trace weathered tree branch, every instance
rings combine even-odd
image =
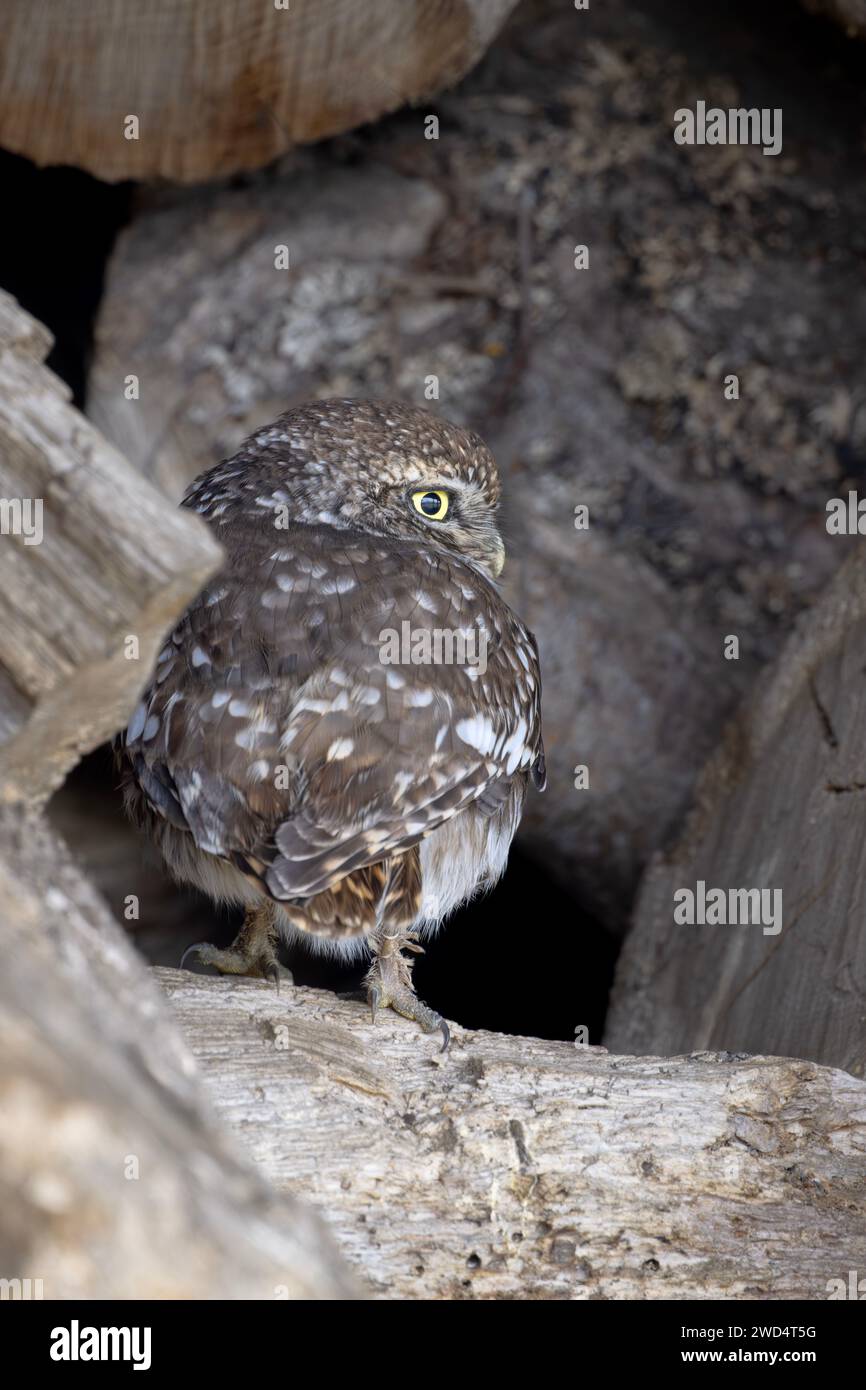
[[[395,1298],[827,1298],[827,1281],[861,1264],[866,1234],[866,1085],[846,1074],[797,1061],[716,1054],[660,1059],[617,1057],[560,1043],[457,1029],[450,1054],[438,1057],[435,1042],[401,1019],[381,1016],[373,1026],[364,1006],[324,992],[227,981],[160,969],[157,973],[219,1113],[277,1187],[318,1205],[345,1256],[382,1297]]]

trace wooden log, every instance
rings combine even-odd
[[[291,147],[344,131],[453,84],[481,57],[517,0],[364,0],[184,0],[155,8],[128,0],[11,0],[4,7],[4,42],[0,54],[0,144],[41,164],[74,164],[108,180],[161,177],[183,181],[201,180],[263,165]]]
[[[69,403],[67,390],[42,364],[51,336],[0,291],[0,799],[43,803],[83,753],[111,736],[128,716],[168,628],[219,563],[221,550],[197,516],[181,512],[141,477]]]
[[[66,1298],[352,1298],[358,1289],[313,1212],[292,1197],[279,1197],[225,1136],[201,1090],[195,1067],[142,960],[42,820],[6,806],[0,809],[0,1052],[0,1192],[0,1273],[14,1296]]]
[[[682,839],[669,855],[656,857],[642,885],[633,929],[620,960],[607,1031],[610,1047],[642,1053],[733,1047],[796,1055],[866,1075],[866,934],[863,929],[863,847],[866,818],[866,752],[862,733],[866,709],[863,674],[866,639],[866,561],[861,550],[846,563],[815,608],[806,615],[753,702],[729,728],[723,746],[707,767]],[[709,888],[781,891],[781,930],[760,925],[678,925],[674,919],[674,893],[702,883]]]
[[[842,1072],[777,1058],[711,1053],[685,1057],[635,1059],[559,1043],[456,1029],[451,1052],[440,1057],[433,1041],[393,1015],[370,1022],[366,1006],[319,991],[273,987],[164,970],[156,971],[218,1111],[277,1188],[318,1206],[344,1255],[382,1299],[585,1299],[828,1298],[829,1282],[862,1265],[866,1226],[863,1179],[866,1151],[866,1084]]]

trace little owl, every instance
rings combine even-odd
[[[447,1024],[415,995],[407,956],[458,906],[502,875],[530,776],[539,789],[545,780],[540,721],[540,682],[535,639],[497,593],[505,552],[495,519],[500,487],[493,457],[478,437],[417,408],[371,401],[331,400],[293,408],[191,484],[182,504],[204,516],[225,550],[225,562],[171,633],[125,733],[125,797],[132,816],[151,833],[173,874],[217,899],[245,906],[244,925],[228,950],[203,942],[190,950],[221,972],[280,978],[277,943],[301,933],[320,948],[372,956],[366,983],[371,1009],[388,1006],[448,1040]]]

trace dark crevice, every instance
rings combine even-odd
[[[49,329],[56,340],[46,363],[71,388],[75,405],[83,407],[93,342],[93,328],[102,293],[106,264],[116,237],[130,214],[133,184],[107,184],[79,170],[65,167],[39,168],[26,159],[0,150],[0,180],[4,193],[4,215],[0,224],[0,285]]]
[[[829,714],[818,693],[814,675],[809,678],[809,688],[811,697],[816,710],[824,739],[830,748],[835,751],[839,746],[838,738],[836,734]]]

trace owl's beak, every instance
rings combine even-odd
[[[494,578],[499,578],[504,567],[506,557],[506,553],[504,545],[501,539],[497,538],[497,546],[491,558],[491,562],[490,566]]]

